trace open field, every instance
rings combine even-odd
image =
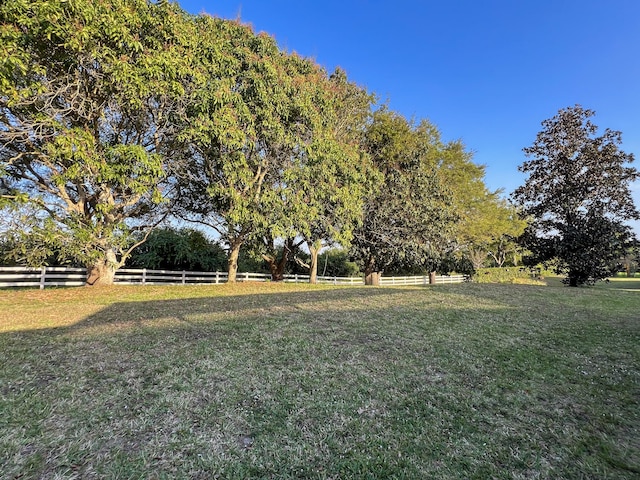
[[[0,477],[5,478],[321,478],[471,478],[482,479],[591,478],[624,479],[640,477],[640,290],[613,282],[593,288],[572,289],[552,286],[467,284],[427,287],[378,288],[264,284],[247,284],[198,287],[122,287],[91,289],[0,291]]]

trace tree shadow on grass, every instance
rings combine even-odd
[[[290,316],[295,312],[331,310],[346,310],[364,308],[371,309],[371,298],[382,308],[392,297],[412,290],[404,288],[373,288],[369,287],[324,289],[288,292],[249,293],[222,295],[217,292],[210,296],[198,296],[170,299],[135,300],[112,303],[94,313],[88,315],[71,324],[39,329],[0,333],[0,335],[25,333],[30,332],[49,336],[102,330],[123,331],[129,328],[150,327],[156,322],[158,327],[185,324],[198,324],[215,321],[235,321],[252,318],[259,319],[276,318],[280,315]],[[73,318],[74,312],[61,310],[55,313],[61,317]],[[68,308],[68,304],[62,303],[61,308]]]
[[[297,464],[288,457],[302,444],[317,456],[318,466],[330,469],[333,460],[356,445],[368,455],[381,455],[377,437],[389,435],[388,444],[408,442],[415,437],[405,422],[411,419],[417,432],[444,421],[444,426],[477,436],[474,456],[485,451],[485,437],[493,439],[496,468],[509,459],[513,438],[494,439],[506,411],[517,412],[509,431],[524,433],[515,439],[535,453],[542,437],[529,441],[555,402],[566,401],[556,393],[573,380],[582,382],[580,391],[566,393],[568,406],[590,398],[593,389],[584,373],[564,375],[557,365],[565,351],[579,345],[582,357],[592,334],[586,330],[577,342],[572,324],[565,329],[567,348],[550,348],[557,334],[555,312],[536,317],[533,307],[544,308],[545,287],[471,285],[431,288],[352,288],[116,302],[65,327],[0,334],[0,404],[12,419],[5,425],[17,446],[12,446],[3,469],[15,477],[32,467],[33,477],[52,477],[71,465],[79,474],[101,472],[105,477],[118,460],[127,468],[166,473],[185,468],[208,473],[227,468],[230,460],[241,462],[248,451],[267,462],[275,452],[283,457],[269,476],[287,476]],[[429,465],[430,438],[439,436],[439,427],[425,433],[412,456],[417,464]],[[571,421],[577,429],[592,428],[578,413],[558,412],[557,425]],[[582,311],[582,305],[568,303],[562,313],[566,318]],[[581,373],[581,357],[570,357],[565,368]],[[540,388],[552,401],[534,401],[528,391]],[[420,477],[416,471],[397,469],[395,476]],[[210,451],[211,470],[196,454]],[[607,338],[593,344],[593,352],[611,343]],[[389,462],[398,458],[394,450],[382,458]],[[336,445],[326,448],[327,430]],[[342,472],[336,468],[328,473],[338,478]],[[532,420],[529,406],[539,409]],[[486,431],[478,432],[478,425],[486,425]],[[599,385],[593,392],[607,391]],[[450,448],[443,437],[442,448]]]

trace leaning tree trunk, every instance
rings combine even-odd
[[[278,259],[276,255],[264,254],[262,256],[264,260],[268,263],[271,275],[271,280],[274,282],[280,282],[284,281],[284,275],[289,258],[289,254],[293,251],[293,239],[287,239],[283,247],[281,257]]]
[[[241,241],[234,241],[230,243],[230,247],[228,255],[228,271],[227,283],[235,283],[237,278],[238,262],[239,254],[242,243]]]
[[[276,282],[280,282],[284,281],[284,268],[280,268],[280,262],[275,261],[275,259],[270,260],[266,258],[266,260],[269,265],[271,276],[271,281]]]
[[[118,267],[118,264],[115,252],[111,249],[107,249],[104,257],[87,266],[87,272],[86,285],[89,286],[113,285],[116,271]]]
[[[272,256],[268,255],[263,255],[263,259],[268,263],[271,275],[271,281],[276,282],[280,282],[284,281],[284,274],[285,270],[288,260],[288,250],[285,246],[281,258],[277,259]]]

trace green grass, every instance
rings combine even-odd
[[[206,287],[122,287],[0,292],[0,477],[10,478],[238,478],[381,478],[488,479],[583,478],[631,479],[640,475],[640,294],[607,287],[587,288],[465,284],[418,288],[344,288],[267,284]]]

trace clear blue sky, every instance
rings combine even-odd
[[[205,13],[224,18],[236,18],[274,36],[282,48],[314,59],[330,71],[340,65],[351,80],[375,93],[393,109],[410,118],[427,118],[440,128],[445,140],[461,139],[474,154],[474,162],[486,165],[486,182],[490,189],[503,188],[507,195],[525,180],[516,167],[525,160],[521,149],[532,144],[543,120],[551,117],[561,108],[578,104],[596,111],[595,124],[623,132],[623,149],[636,155],[636,167],[640,169],[640,0],[285,0],[181,0],[179,4],[190,13]],[[640,207],[640,185],[635,185],[636,204]]]

